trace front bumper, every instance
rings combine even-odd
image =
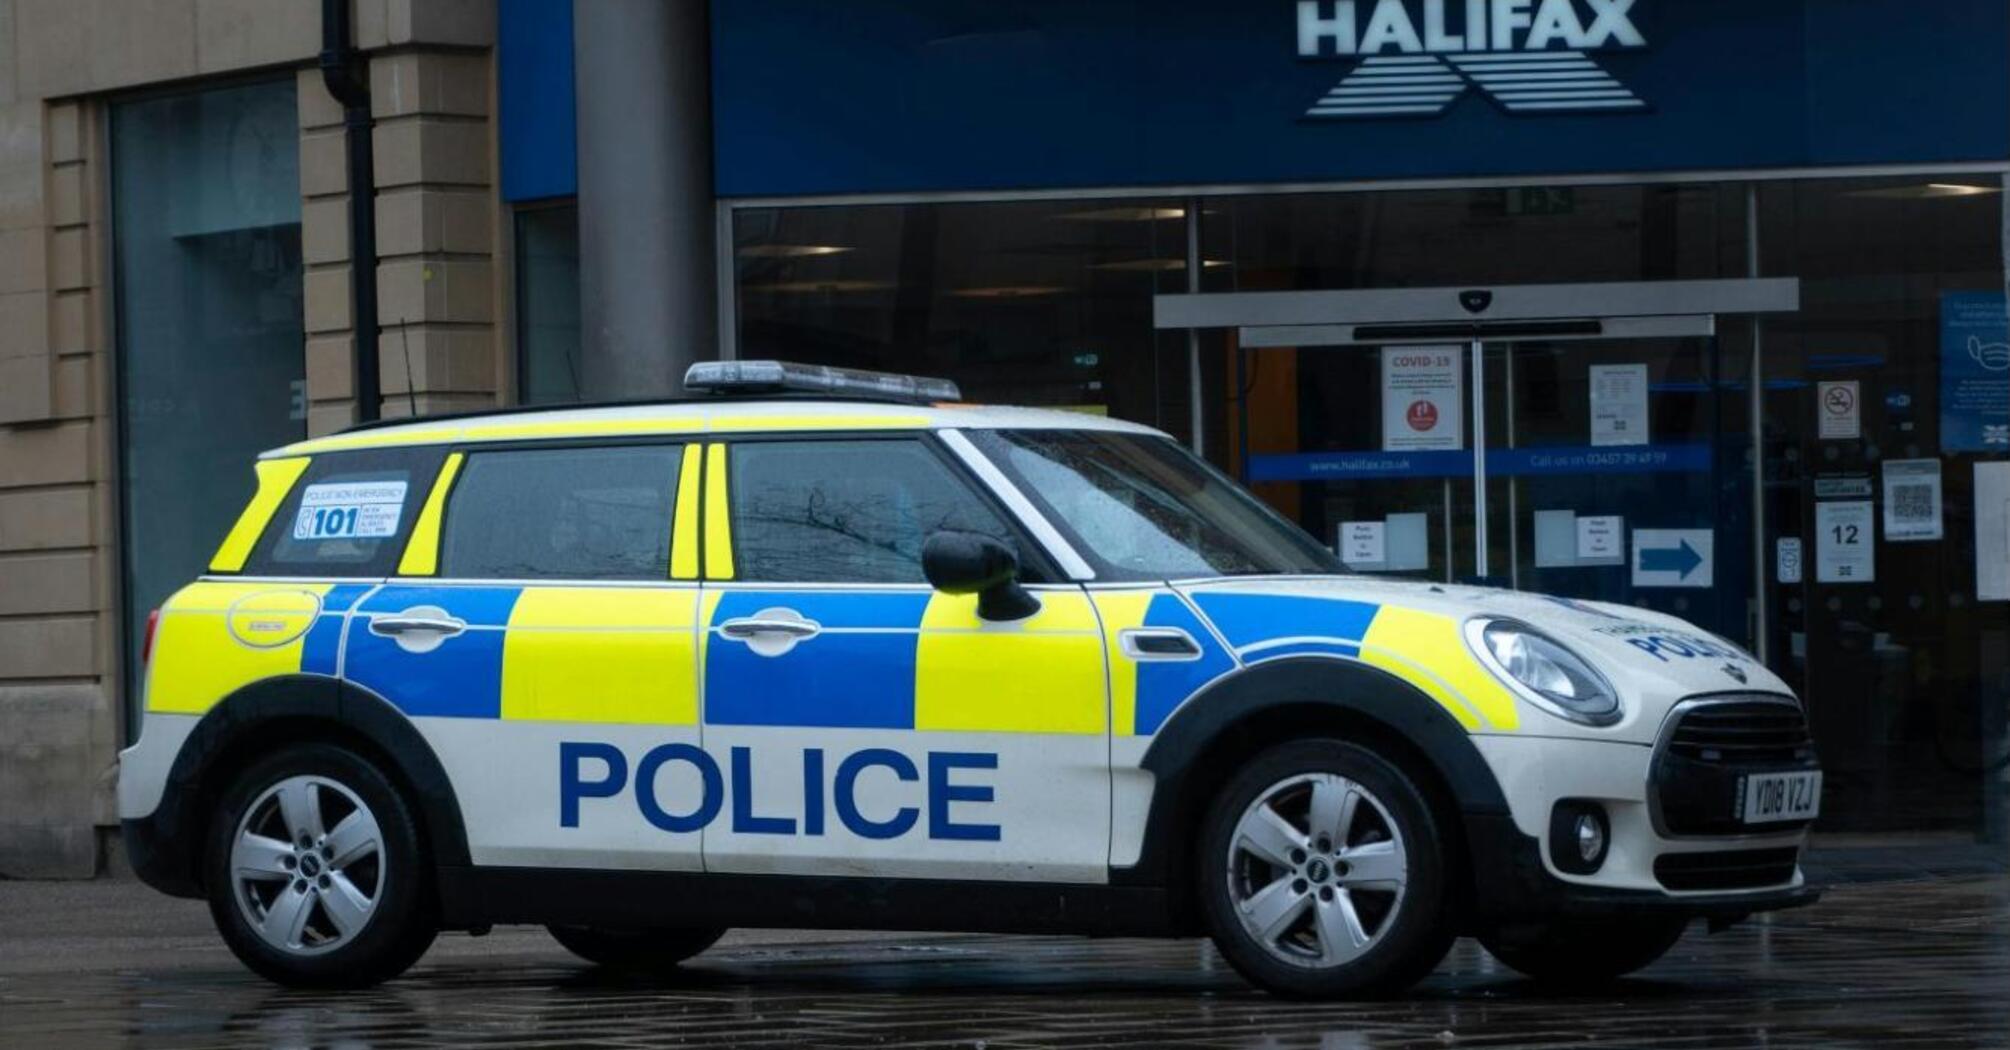
[[[1655,748],[1623,742],[1489,735],[1473,739],[1497,778],[1510,810],[1510,816],[1472,815],[1466,821],[1473,866],[1475,911],[1486,921],[1530,920],[1571,915],[1595,916],[1652,910],[1730,921],[1753,913],[1811,903],[1819,894],[1806,884],[1797,862],[1806,838],[1805,827],[1711,835],[1670,835],[1658,817],[1661,786],[1653,782]],[[1550,840],[1552,811],[1561,800],[1594,802],[1607,816],[1609,845],[1602,865],[1582,875],[1559,870],[1553,858]],[[1727,889],[1684,890],[1698,870],[1721,874],[1702,883]]]

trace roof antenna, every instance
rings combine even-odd
[[[400,322],[401,343],[403,347],[403,357],[410,415],[415,418],[419,415],[416,402],[416,396],[409,347],[409,328],[407,319],[401,315]]]

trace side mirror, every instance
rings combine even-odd
[[[949,595],[977,594],[979,617],[987,621],[1001,622],[1025,619],[1040,610],[1040,602],[1019,583],[1019,566],[1013,550],[991,536],[961,531],[941,531],[928,536],[922,551],[923,573],[934,588]]]

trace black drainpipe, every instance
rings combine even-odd
[[[328,92],[344,109],[349,198],[352,322],[355,345],[354,382],[357,420],[362,423],[379,419],[381,397],[378,352],[379,326],[376,281],[375,213],[372,127],[367,59],[352,45],[349,0],[323,0],[323,47],[318,60]]]

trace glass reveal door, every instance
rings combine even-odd
[[[1751,595],[1750,470],[1744,454],[1746,393],[1741,384],[1726,383],[1716,337],[1488,341],[1484,377],[1487,581],[1523,590],[1639,606],[1675,614],[1743,644],[1749,644]]]
[[[1475,567],[1473,442],[1469,395],[1471,364],[1469,343],[1430,344],[1250,351],[1245,387],[1255,385],[1265,370],[1292,369],[1297,374],[1295,448],[1287,454],[1268,454],[1261,447],[1246,455],[1247,477],[1267,500],[1286,509],[1335,550],[1352,572],[1445,582],[1472,577]]]

